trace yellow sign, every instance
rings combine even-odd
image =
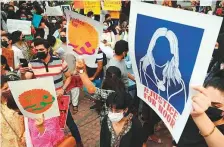
[[[86,14],[91,11],[95,14],[93,15],[100,15],[100,1],[84,1],[84,14]]]
[[[121,9],[121,0],[104,0],[104,5],[103,9],[105,10],[114,11],[120,11]]]

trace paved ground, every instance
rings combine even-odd
[[[79,130],[81,134],[82,140],[85,147],[99,147],[100,133],[100,128],[99,117],[96,111],[95,110],[91,110],[88,108],[94,104],[94,103],[83,94],[81,94],[80,97],[79,112],[74,115],[73,116],[74,119],[79,128]],[[163,144],[157,144],[150,141],[147,142],[147,146],[150,147],[171,147],[171,138],[167,129],[163,129],[157,133],[162,139],[163,140]]]

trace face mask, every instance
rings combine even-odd
[[[108,116],[112,123],[113,122],[119,122],[124,116],[124,114],[122,113],[114,113],[110,112],[109,111]]]
[[[66,43],[67,39],[66,37],[62,37],[60,38],[63,43]]]
[[[223,117],[222,114],[223,111],[217,108],[211,107],[209,107],[207,111],[206,112],[206,113],[208,116],[212,121],[216,121],[222,118]]]
[[[36,54],[37,58],[41,59],[45,59],[46,58],[48,54],[44,52],[37,52],[37,56]]]
[[[56,20],[52,20],[52,23],[56,23]]]
[[[37,12],[35,10],[31,10],[31,13],[34,14]]]
[[[2,41],[1,44],[3,47],[7,48],[8,46],[9,45],[7,41]]]
[[[22,41],[25,41],[25,36],[23,36],[22,39]]]
[[[28,18],[24,17],[19,18],[22,20],[26,20]]]
[[[104,26],[103,29],[103,30],[107,30],[108,28],[108,26]]]
[[[92,19],[94,20],[95,18],[93,15]]]

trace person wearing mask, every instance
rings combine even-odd
[[[6,96],[2,96],[8,91],[9,91],[9,87],[7,83],[9,81],[11,81],[20,80],[16,78],[18,77],[12,78],[13,77],[12,74],[10,79],[10,77],[5,75],[1,75],[1,115],[0,113],[1,121],[1,146],[4,147],[25,147],[25,137],[24,133],[25,131],[24,120],[23,116],[20,115],[13,110],[12,110],[7,107],[8,103],[7,104],[8,100]]]
[[[110,28],[107,22],[104,22],[103,25],[104,25],[103,29],[102,40],[106,47],[107,46],[111,47],[111,49],[113,49],[116,42],[116,39],[114,34],[111,29],[111,26]]]
[[[112,66],[111,66],[107,69],[105,79],[103,80],[101,88],[96,87],[89,79],[88,76],[85,71],[85,65],[84,60],[77,60],[76,65],[76,70],[79,74],[84,86],[87,88],[87,92],[91,95],[93,99],[99,100],[103,103],[102,108],[100,113],[100,117],[101,123],[103,119],[108,113],[108,109],[106,105],[106,101],[108,97],[109,94],[116,91],[125,91],[125,86],[122,80],[121,79],[121,72],[119,68]]]
[[[25,38],[21,31],[16,31],[12,33],[12,48],[14,51],[15,53],[15,50],[19,50],[23,52],[22,53],[25,59],[29,61],[30,59],[29,48],[26,42],[25,43]]]
[[[20,71],[22,79],[31,79],[34,77],[39,78],[43,77],[52,76],[54,80],[55,87],[57,96],[60,100],[60,97],[64,94],[67,87],[71,81],[71,75],[69,71],[68,72],[68,67],[66,61],[62,60],[59,58],[50,55],[50,46],[48,41],[43,39],[37,39],[34,43],[36,51],[37,51],[37,59],[30,61],[29,68],[20,68]],[[78,147],[82,146],[81,136],[80,136],[78,128],[73,119],[70,111],[68,111],[67,121],[66,123],[68,127],[71,131],[72,135],[76,140],[77,144]],[[65,78],[64,84],[63,81],[63,75]],[[29,70],[31,69],[32,71]]]
[[[113,66],[117,67],[121,70],[123,83],[125,84],[126,88],[127,90],[128,88],[128,83],[129,85],[128,78],[134,81],[135,81],[135,80],[134,76],[129,73],[128,73],[125,62],[124,58],[126,57],[129,49],[128,48],[128,42],[124,41],[125,40],[121,40],[117,42],[116,41],[115,48],[115,54],[112,59],[111,58],[108,64],[107,63],[107,68],[111,66]]]
[[[62,20],[57,22],[56,27],[57,25],[57,30],[55,31],[53,35],[55,38],[59,38],[60,36],[60,32],[66,27],[66,23],[67,23],[65,19]]]
[[[47,40],[49,43],[52,49],[53,53],[53,55],[58,57],[62,58],[64,54],[65,53],[63,48],[61,47],[62,43],[62,41],[58,38],[53,37],[55,36],[51,36],[49,35],[47,39]]]
[[[21,50],[17,48],[12,46],[12,35],[10,34],[5,34],[7,35],[3,35],[1,39],[1,44],[2,52],[3,56],[5,52],[9,52],[13,52],[14,56],[13,54],[14,58],[14,62],[12,65],[10,62],[10,66],[15,69],[17,70],[19,68],[20,60],[18,59],[23,58],[24,58],[23,54]],[[11,54],[13,53],[9,53]]]
[[[89,11],[86,16],[94,20],[94,13],[91,11]]]
[[[107,116],[105,116],[101,125],[100,140],[100,146],[105,147],[141,147],[145,146],[144,141],[145,143],[145,139],[143,137],[142,133],[143,129],[140,121],[131,113],[129,113],[129,109],[131,104],[131,99],[129,94],[123,91],[124,92],[114,92],[109,95],[106,101],[106,103],[109,109],[109,112]]]
[[[77,113],[78,111],[78,104],[79,100],[80,88],[78,85],[77,80],[79,79],[79,75],[78,77],[75,71],[75,68],[76,58],[74,54],[73,49],[71,46],[67,46],[66,29],[64,28],[60,33],[60,38],[62,42],[61,48],[62,47],[64,49],[65,53],[63,57],[66,62],[67,62],[69,70],[72,75],[72,79],[70,84],[69,87],[68,85],[69,89],[66,89],[66,93],[69,93],[71,95],[71,99],[73,107],[73,114]]]
[[[49,34],[49,27],[46,25],[46,21],[48,20],[42,19],[40,23],[39,29],[40,28],[44,30],[44,37],[42,38],[47,39],[47,37]]]
[[[219,147],[224,146],[224,141],[223,143],[224,135],[224,119],[223,121],[224,115],[224,84],[223,86],[224,80],[224,71],[219,71],[213,78],[208,81],[204,83],[204,87],[200,86],[192,88],[197,91],[197,94],[192,97],[192,105],[193,109],[182,134],[177,146],[180,147],[209,147],[207,146],[215,147]]]

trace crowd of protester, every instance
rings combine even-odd
[[[55,6],[65,4],[71,5],[72,11],[84,15],[84,9],[77,10],[73,6],[73,2],[67,2],[53,1],[49,2],[27,1],[12,1],[7,3],[1,3],[1,113],[1,146],[6,147],[23,147],[29,143],[36,147],[51,147],[55,146],[64,147],[70,147],[74,146],[81,147],[85,146],[82,141],[78,128],[72,116],[76,114],[79,110],[79,94],[81,90],[87,92],[95,103],[90,109],[95,109],[99,112],[101,128],[100,137],[100,146],[105,147],[145,147],[148,140],[161,144],[164,142],[155,132],[160,131],[164,125],[158,115],[146,104],[137,97],[136,90],[134,94],[130,92],[131,88],[130,81],[136,82],[131,70],[131,63],[129,57],[128,37],[129,29],[130,1],[122,1],[122,7],[119,20],[112,18],[108,11],[104,16],[100,15],[96,15],[91,11],[85,16],[98,21],[102,20],[103,30],[101,42],[97,55],[95,66],[90,66],[82,59],[77,59],[74,54],[72,46],[67,46],[67,39],[66,35],[67,27],[67,21],[65,16],[51,17],[43,14],[47,6]],[[193,108],[192,113],[188,120],[185,128],[178,144],[173,141],[173,146],[184,147],[208,147],[206,146],[219,147],[224,146],[224,78],[224,23],[220,31],[204,85],[200,87],[193,87],[199,94],[192,97],[192,104]],[[72,109],[68,111],[66,124],[72,135],[66,135],[64,131],[60,129],[59,118],[55,117],[48,119],[43,118],[35,119],[23,117],[13,97],[7,82],[45,77],[49,75],[53,77],[58,100],[65,94],[71,96]],[[224,2],[218,0],[213,11],[211,7],[201,7],[199,1],[192,1],[191,7],[185,8],[177,3],[177,1],[164,0],[162,5],[202,13],[223,17]],[[9,33],[6,25],[8,19],[29,20],[31,22],[34,14],[43,15],[42,19],[38,27],[31,26],[31,35],[25,35],[19,30]],[[156,1],[144,1],[148,3],[158,4]],[[27,130],[31,136],[28,142],[27,134]],[[25,125],[26,121],[28,125],[28,131]]]

